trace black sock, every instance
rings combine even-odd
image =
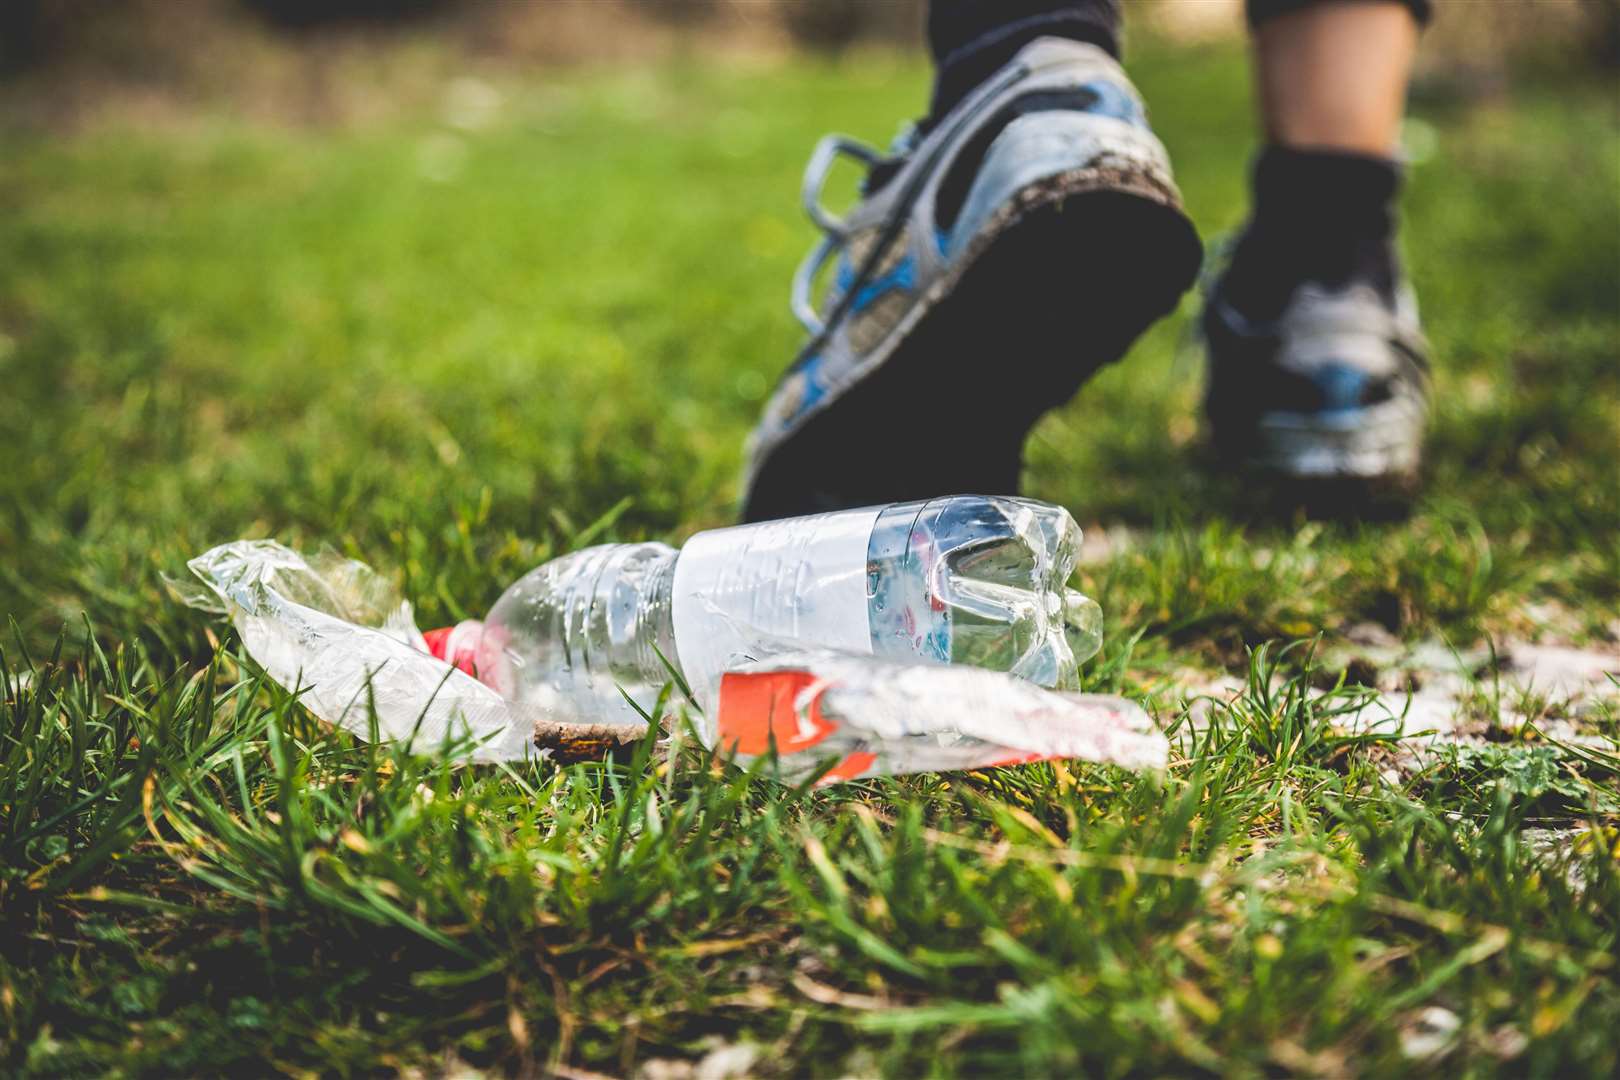
[[[1012,59],[1027,44],[1041,36],[1054,36],[1095,44],[1117,58],[1119,53],[1120,0],[932,0],[929,6],[928,39],[937,74],[929,114],[921,126],[927,130],[992,73]]]
[[[1253,209],[1221,287],[1225,300],[1250,320],[1267,321],[1280,315],[1297,286],[1308,281],[1336,288],[1354,281],[1370,284],[1392,302],[1398,270],[1394,253],[1395,199],[1402,179],[1399,165],[1393,159],[1345,152],[1296,150],[1271,145],[1259,156],[1253,171]]]

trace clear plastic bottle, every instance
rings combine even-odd
[[[1013,497],[956,496],[697,533],[679,552],[659,542],[591,547],[542,565],[512,585],[483,620],[430,639],[437,653],[468,668],[506,697],[568,710],[584,722],[627,723],[649,708],[674,669],[708,713],[721,675],[731,666],[814,646],[887,659],[963,664],[1015,673],[1047,688],[1076,686],[1078,665],[1099,649],[1102,613],[1096,604],[1069,586],[1081,533],[1066,509]]]

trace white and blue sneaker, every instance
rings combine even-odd
[[[792,305],[810,337],[777,387],[748,445],[741,516],[750,521],[967,491],[1016,492],[1024,435],[1043,412],[1067,400],[1096,369],[1119,358],[1144,328],[1171,310],[1196,276],[1203,251],[1182,208],[1165,149],[1148,126],[1144,104],[1115,59],[1093,45],[1053,37],[1033,41],[928,129],[906,133],[887,156],[843,136],[829,136],[817,146],[806,171],[803,196],[807,212],[825,234],[793,278]],[[821,187],[838,156],[850,155],[868,168],[863,200],[843,218],[821,206]],[[835,261],[833,280],[818,303],[813,296],[820,270]]]
[[[1354,499],[1357,495],[1406,494],[1417,487],[1428,408],[1429,366],[1413,290],[1402,282],[1388,293],[1369,282],[1353,280],[1336,286],[1307,281],[1296,287],[1280,316],[1266,323],[1252,323],[1224,298],[1218,282],[1207,297],[1203,321],[1208,353],[1206,408],[1213,445],[1223,458],[1305,486],[1299,493]]]

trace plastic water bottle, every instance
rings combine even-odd
[[[654,705],[659,690],[679,674],[708,713],[722,675],[730,668],[808,646],[879,658],[970,665],[1013,673],[1045,687],[1070,688],[1077,684],[1077,667],[1101,646],[1101,611],[1094,602],[1069,586],[1081,533],[1066,509],[1013,497],[958,496],[714,530],[697,534],[679,551],[660,543],[600,545],[548,562],[513,583],[484,620],[427,635],[434,654],[470,670],[506,697],[562,709],[590,723],[630,723]]]

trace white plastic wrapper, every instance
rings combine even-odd
[[[300,700],[320,719],[369,738],[373,710],[379,735],[390,741],[409,741],[415,750],[429,752],[459,741],[465,756],[476,761],[513,760],[543,753],[535,745],[535,730],[554,728],[557,719],[534,705],[510,701],[471,676],[431,656],[410,607],[390,584],[361,563],[332,556],[311,560],[274,541],[241,541],[214,548],[187,564],[234,622],[250,655],[283,687],[300,692]],[[221,607],[194,592],[185,597],[193,606]],[[628,739],[640,736],[644,728],[617,733]]]
[[[1164,768],[1169,744],[1139,707],[1123,698],[1052,692],[1010,675],[968,667],[900,663],[828,650],[805,651],[775,640],[765,656],[739,657],[715,681],[712,714],[699,725],[707,740],[742,763],[775,749],[781,778],[794,780],[832,762],[821,783],[906,772],[976,769],[1062,756],[1138,769]],[[273,541],[241,541],[214,548],[188,564],[206,589],[175,587],[190,605],[230,615],[251,657],[321,719],[368,738],[374,726],[382,738],[429,752],[452,744],[474,761],[512,760],[568,748],[572,756],[641,738],[646,726],[575,723],[563,704],[551,708],[511,699],[431,654],[408,605],[388,582],[358,562],[332,556],[309,559]]]
[[[876,775],[989,768],[1054,758],[1080,759],[1138,770],[1160,770],[1167,765],[1168,741],[1138,705],[1117,696],[1055,692],[1006,674],[963,666],[903,665],[852,655],[816,651],[776,655],[765,661],[735,666],[720,678],[713,726],[719,746],[743,761],[775,749],[785,779],[794,779],[832,761],[822,783]]]

